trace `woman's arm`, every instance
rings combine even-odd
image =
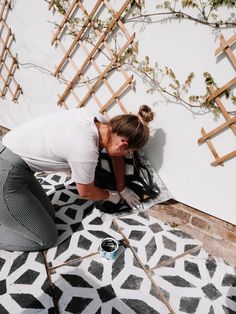
[[[100,187],[96,187],[93,182],[89,184],[82,184],[78,183],[76,184],[77,190],[80,196],[81,197],[85,199],[92,200],[104,200],[109,198],[109,194],[108,190],[99,188]]]
[[[122,156],[115,156],[117,157],[112,157],[113,168],[115,173],[116,179],[116,184],[117,190],[120,194],[122,197],[132,209],[137,208],[139,207],[140,203],[140,198],[137,194],[127,187],[125,185],[125,158]]]
[[[120,194],[116,191],[106,190],[108,189],[102,189],[98,187],[95,186],[94,183],[88,184],[83,184],[77,183],[76,185],[78,193],[79,193],[80,197],[84,199],[96,201],[103,200],[107,200],[115,204],[119,203],[119,202],[121,198]]]
[[[123,156],[113,156],[112,159],[113,169],[115,174],[116,180],[116,187],[118,192],[121,192],[125,187],[125,160]]]

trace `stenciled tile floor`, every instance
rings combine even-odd
[[[95,208],[92,202],[79,199],[75,186],[71,182],[69,177],[61,173],[38,175],[39,180],[54,204],[56,212],[56,222],[59,236],[57,245],[47,251],[30,253],[0,251],[0,314],[69,313],[100,314],[118,313],[131,314],[135,313],[146,314],[187,313],[210,314],[230,314],[236,313],[236,268],[229,265],[221,259],[209,255],[202,247],[200,242],[177,228],[173,228],[159,220],[146,215],[145,211],[125,212],[120,215],[108,215]],[[107,236],[125,240],[128,245],[120,248],[119,254],[115,261],[110,261],[100,257],[98,250],[101,240]],[[165,197],[169,194],[162,188],[161,195]]]

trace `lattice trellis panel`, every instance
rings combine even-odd
[[[6,19],[10,9],[10,1],[6,0],[2,0],[4,1],[0,4],[0,98],[3,98],[7,96],[7,94],[11,94],[11,99],[16,102],[22,90],[21,86],[18,84],[14,76],[16,70],[18,66],[18,62],[11,52],[10,48],[14,39],[13,33],[10,28],[6,23]]]
[[[236,85],[236,77],[235,77],[221,87],[215,90],[212,85],[209,90],[211,94],[207,100],[209,102],[214,100],[216,105],[221,111],[223,116],[226,121],[218,127],[207,133],[203,127],[201,130],[202,137],[198,141],[199,144],[206,142],[215,159],[211,164],[211,165],[215,166],[219,165],[223,165],[224,162],[236,156],[236,149],[220,157],[217,152],[213,144],[212,143],[211,138],[218,135],[223,131],[227,129],[231,130],[236,137],[236,117],[229,114],[221,100],[220,97],[226,90]],[[220,47],[216,49],[215,55],[219,55],[221,53],[226,53],[230,61],[235,69],[236,71],[236,58],[230,46],[236,42],[236,34],[227,40],[226,41],[223,35],[220,36]]]
[[[224,52],[225,53],[226,53],[231,62],[235,69],[236,69],[236,58],[232,51],[231,47],[236,41],[236,34],[235,34],[227,40],[226,41],[224,37],[221,33],[220,38],[220,47],[216,49],[215,54],[216,56]]]
[[[64,105],[66,108],[71,107],[80,107],[85,106],[91,97],[99,107],[99,112],[106,113],[117,103],[122,112],[128,113],[121,99],[123,94],[133,87],[133,76],[128,74],[119,62],[122,55],[126,52],[129,47],[135,47],[135,33],[130,35],[122,21],[122,17],[126,13],[132,2],[131,0],[119,1],[119,8],[113,8],[111,4],[108,0],[86,1],[73,0],[68,7],[52,38],[52,44],[57,46],[61,50],[63,57],[59,61],[54,74],[65,82],[66,87],[58,99],[58,105]],[[99,21],[104,21],[104,25],[99,25]],[[50,5],[53,7],[53,0]]]

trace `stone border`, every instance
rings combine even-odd
[[[177,227],[183,231],[187,232],[195,238],[199,239],[203,243],[203,247],[211,254],[215,256],[221,257],[230,264],[236,266],[236,226],[212,216],[172,199],[161,204],[156,205],[149,209],[148,213],[152,216],[157,218],[169,224],[173,227]]]

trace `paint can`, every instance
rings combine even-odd
[[[109,238],[107,238],[103,239],[100,244],[99,248],[99,252],[101,257],[104,257],[109,260],[113,260],[117,257],[119,248],[120,245],[123,244],[123,241],[117,241],[116,239],[107,237]]]

